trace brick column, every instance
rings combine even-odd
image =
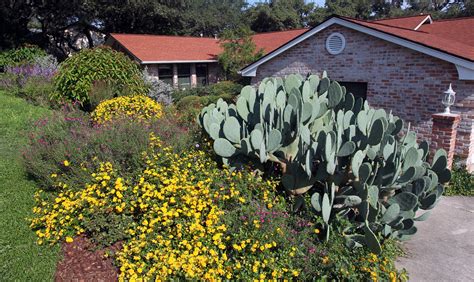
[[[432,129],[432,146],[433,150],[441,149],[441,148],[445,149],[448,155],[448,169],[452,167],[453,160],[455,148],[457,129],[461,119],[460,115],[451,113],[438,113],[432,115],[433,124]]]

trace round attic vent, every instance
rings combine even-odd
[[[335,55],[339,54],[344,50],[345,46],[345,39],[343,35],[339,33],[331,33],[333,34],[329,35],[326,41],[326,48],[329,53],[333,55]]]

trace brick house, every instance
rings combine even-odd
[[[219,40],[213,38],[178,36],[149,35],[133,34],[117,34],[111,33],[106,41],[106,45],[110,46],[116,50],[123,52],[136,61],[152,75],[178,88],[186,88],[218,82],[222,76],[222,70],[218,63],[217,57],[222,51]],[[308,29],[300,29],[286,31],[255,34],[251,37],[258,49],[263,49],[264,53],[269,53],[283,44],[306,31]]]
[[[410,17],[372,21],[364,21],[344,17],[334,16],[292,39],[241,70],[241,76],[250,77],[253,85],[259,82],[265,77],[274,76],[284,76],[292,73],[309,74],[327,70],[330,77],[338,81],[357,96],[367,99],[372,106],[391,109],[393,113],[400,116],[418,132],[419,139],[437,141],[439,136],[432,137],[432,115],[444,111],[441,100],[450,83],[456,93],[456,101],[451,112],[460,113],[461,119],[455,143],[455,154],[462,157],[470,170],[474,169],[474,17],[434,21],[428,14]]]

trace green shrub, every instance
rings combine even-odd
[[[173,93],[173,99],[177,102],[185,97],[190,96],[201,96],[199,97],[214,96],[218,98],[220,97],[229,102],[231,102],[234,97],[239,94],[241,89],[242,89],[242,85],[234,82],[228,81],[223,81],[217,83],[206,86],[197,87],[184,90],[178,90]]]
[[[324,72],[322,77],[313,75],[306,79],[299,75],[290,75],[284,80],[280,78],[266,78],[256,89],[250,86],[244,87],[236,103],[230,105],[221,100],[204,108],[199,118],[202,127],[214,141],[214,149],[217,155],[221,156],[224,163],[236,167],[253,163],[262,171],[274,171],[280,169],[282,185],[286,192],[295,197],[295,210],[303,209],[306,204],[323,224],[325,233],[329,236],[332,221],[338,215],[344,215],[353,225],[343,233],[350,247],[365,246],[375,253],[381,253],[380,239],[394,238],[407,239],[416,232],[415,221],[426,219],[429,213],[416,217],[416,211],[432,209],[437,203],[444,190],[443,184],[448,182],[451,176],[447,167],[447,153],[443,150],[437,150],[430,165],[427,160],[429,153],[428,142],[416,143],[416,134],[408,129],[403,133],[403,121],[382,109],[375,110],[360,98],[356,99],[335,81],[331,81]]]
[[[474,174],[468,172],[465,166],[459,165],[455,165],[452,170],[452,177],[446,190],[445,194],[448,196],[462,195],[463,196],[474,196]]]
[[[235,96],[239,94],[243,86],[241,84],[230,81],[222,81],[215,84],[211,84],[210,86],[211,90],[211,95],[218,95],[216,96],[224,95]]]
[[[57,75],[55,78],[55,84],[58,91],[56,98],[66,98],[73,101],[78,101],[86,104],[90,103],[90,99],[89,95],[95,82],[100,81],[104,81],[115,86],[119,95],[130,94],[128,95],[146,94],[148,90],[145,85],[138,65],[122,53],[113,50],[107,47],[100,47],[92,49],[84,49],[70,57],[61,64]]]
[[[196,95],[191,95],[184,97],[178,101],[176,105],[178,109],[182,109],[182,110],[186,109],[195,108],[200,108],[203,106],[201,102],[201,97]]]
[[[16,66],[26,64],[33,64],[36,58],[48,56],[46,52],[38,47],[33,45],[28,45],[23,47],[15,49],[4,51],[0,53],[0,70],[8,66]]]

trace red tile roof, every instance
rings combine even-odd
[[[113,34],[109,35],[118,42],[134,56],[142,62],[169,61],[198,61],[217,60],[216,56],[222,51],[218,40],[211,38],[176,36],[150,35],[128,34]]]
[[[113,33],[109,35],[119,43],[134,56],[142,62],[152,62],[161,61],[165,62],[176,61],[200,61],[217,60],[217,55],[222,52],[219,41],[213,38],[177,36],[149,35],[129,34],[117,34]],[[270,52],[309,29],[298,29],[296,30],[262,33],[253,35],[252,38],[258,49],[263,49],[265,54]]]
[[[299,29],[284,31],[271,32],[261,33],[256,34],[252,36],[252,40],[256,45],[258,49],[260,48],[264,49],[264,53],[268,53],[274,50],[296,37],[309,30],[309,29],[305,28],[303,29]]]
[[[444,21],[434,21],[430,24],[426,23],[416,30],[407,27],[416,24],[415,19],[420,20],[419,23],[427,16],[416,17],[387,20],[366,21],[345,17],[339,17],[345,20],[379,31],[399,37],[435,49],[472,61],[474,61],[474,17],[453,19]],[[402,24],[402,19],[406,19],[410,24]]]

